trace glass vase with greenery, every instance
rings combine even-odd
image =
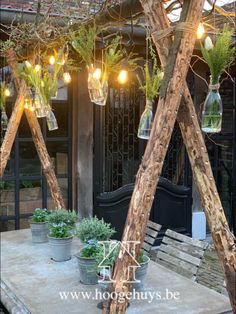
[[[202,130],[207,133],[216,133],[221,131],[223,109],[222,102],[219,91],[220,85],[219,81],[222,74],[232,63],[234,59],[235,48],[232,42],[232,36],[233,32],[229,29],[228,25],[224,25],[223,31],[216,38],[215,43],[213,43],[210,37],[206,37],[204,46],[201,44],[202,55],[206,63],[208,64],[211,74],[209,89],[206,99],[203,106],[202,117]]]
[[[158,68],[156,55],[150,43],[150,52],[152,59],[152,69],[150,70],[149,62],[147,60],[144,67],[143,74],[145,81],[143,85],[139,78],[140,84],[140,88],[146,96],[146,103],[144,111],[141,116],[138,131],[138,137],[142,139],[149,139],[150,134],[152,126],[153,118],[153,111],[152,113],[153,102],[157,95],[160,88],[163,77],[163,73],[162,70]]]

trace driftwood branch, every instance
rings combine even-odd
[[[130,204],[125,227],[122,239],[123,243],[130,241],[139,242],[133,249],[132,254],[138,260],[140,250],[144,237],[146,227],[150,212],[157,183],[162,170],[164,160],[168,147],[175,122],[188,69],[195,42],[195,36],[192,35],[192,30],[186,28],[186,31],[176,31],[175,38],[170,51],[163,81],[167,83],[162,85],[154,121],[150,137],[140,166],[137,175],[134,190]],[[125,294],[129,292],[131,285],[128,281],[132,281],[132,274],[128,271],[133,264],[133,260],[122,246],[116,262],[113,275],[114,284],[111,285],[110,292],[116,291],[116,295]],[[202,13],[203,1],[195,0],[186,0],[184,2],[180,21],[189,23],[197,29]],[[118,300],[109,300],[107,308],[104,308],[103,313],[124,313],[127,305],[127,300],[123,303],[118,302]],[[156,12],[152,17],[155,24],[156,15],[160,13],[154,9],[159,2],[153,0],[150,2],[152,11]]]
[[[236,254],[235,239],[229,229],[214,179],[209,158],[197,117],[194,105],[186,81],[185,83],[183,97],[177,117],[182,135],[188,154],[192,169],[195,182],[198,189],[201,200],[212,235],[215,247],[218,253],[219,259],[225,274],[228,292],[231,300],[232,307],[236,312],[236,291],[235,287],[236,279]],[[166,54],[171,46],[172,41],[170,36],[165,38],[164,40],[158,41],[154,34],[156,30],[160,31],[170,27],[166,14],[166,12],[161,4],[156,4],[155,11],[152,5],[152,0],[140,0],[143,5],[145,14],[153,31],[153,39],[157,49],[161,62],[165,66],[167,58]]]

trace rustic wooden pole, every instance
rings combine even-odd
[[[221,264],[224,271],[229,295],[234,313],[236,313],[236,252],[235,239],[233,235],[230,231],[228,225],[214,179],[209,158],[202,133],[199,125],[194,105],[186,82],[185,81],[184,93],[177,117],[184,142],[187,150],[193,173],[194,178],[201,200],[212,236],[217,253]],[[169,48],[172,41],[170,35],[159,41],[158,34],[161,34],[161,31],[170,27],[166,13],[162,3],[153,5],[152,0],[139,0],[143,6],[145,15],[148,19],[148,21],[153,33],[153,40],[156,46],[161,62],[165,67]]]
[[[2,176],[6,166],[7,161],[9,157],[10,153],[20,121],[23,111],[23,105],[24,95],[26,92],[26,85],[24,81],[19,78],[17,70],[17,63],[14,51],[11,49],[6,52],[6,56],[8,64],[12,72],[18,92],[18,96],[13,112],[13,117],[11,117],[7,131],[4,138],[3,144],[1,148],[1,158],[0,156],[1,163],[1,176]],[[26,116],[30,126],[33,139],[41,162],[42,168],[48,183],[51,193],[52,197],[57,208],[65,208],[65,206],[57,179],[44,141],[40,126],[34,112],[28,111],[30,110],[25,110]],[[2,165],[3,160],[3,167]]]
[[[17,98],[11,115],[5,135],[1,146],[0,153],[0,177],[2,178],[6,167],[15,138],[20,122],[24,109],[24,98],[26,91],[26,86],[25,82],[18,77],[18,73],[15,67],[16,65],[15,59],[15,55],[12,49],[8,49],[5,53],[9,66],[11,67],[14,72],[13,74],[18,85],[19,89],[18,97]]]
[[[5,135],[1,146],[0,153],[0,176],[2,179],[8,160],[15,138],[16,134],[24,109],[24,96],[26,91],[26,87],[23,81],[20,85],[18,97],[17,98],[11,115]]]
[[[139,169],[137,175],[134,190],[130,204],[122,241],[136,241],[140,243],[134,249],[136,260],[138,257],[145,230],[158,180],[163,166],[163,162],[166,154],[178,111],[182,95],[184,84],[195,42],[195,37],[192,30],[196,30],[200,20],[203,6],[203,1],[195,0],[184,1],[180,22],[175,33],[175,38],[170,51],[163,81],[161,89],[156,113],[150,137]],[[127,251],[121,248],[115,267],[113,276],[114,282],[110,288],[112,292],[114,291],[119,295],[120,293],[127,294],[130,288],[130,283],[127,283],[127,278],[132,279],[132,274],[129,273],[129,267],[133,262]],[[109,300],[107,308],[104,308],[103,313],[124,313],[128,302],[121,303],[117,300]],[[158,1],[152,1],[154,5]]]

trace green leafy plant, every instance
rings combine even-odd
[[[113,38],[111,42],[106,45],[104,53],[104,60],[103,69],[102,84],[103,86],[105,80],[113,73],[118,73],[123,68],[123,64],[126,63],[127,68],[134,71],[138,66],[138,61],[140,61],[140,59],[136,54],[131,52],[126,57],[126,51],[125,49],[121,47],[121,41],[122,37],[120,36],[115,36],[117,37]]]
[[[89,258],[95,258],[100,250],[100,246],[98,242],[99,241],[93,240],[88,240],[84,245],[80,252],[80,256],[82,257]]]
[[[163,77],[163,73],[162,70],[158,68],[156,54],[153,48],[150,43],[150,51],[152,59],[153,64],[152,66],[152,70],[150,71],[149,65],[149,61],[146,61],[143,72],[143,77],[144,75],[145,81],[143,85],[140,81],[140,88],[146,96],[147,100],[153,101],[158,94],[162,81]]]
[[[66,223],[62,222],[58,223],[55,223],[49,224],[49,236],[55,238],[64,238],[71,237],[70,229],[68,225]]]
[[[64,223],[65,224],[70,228],[74,227],[75,224],[77,220],[77,215],[75,211],[74,210],[70,211],[65,209],[56,209],[52,211],[51,211],[49,216],[48,217],[48,221],[49,225]]]
[[[95,24],[91,27],[87,28],[83,23],[80,27],[79,31],[70,34],[71,39],[71,43],[73,47],[79,55],[84,62],[85,62],[87,66],[90,66],[93,62],[93,57],[95,41],[100,31],[100,30]]]
[[[11,184],[7,181],[0,181],[0,190],[8,190],[13,188],[12,184]]]
[[[6,87],[5,82],[0,82],[0,109],[1,111],[5,111],[6,101],[5,89]]]
[[[28,181],[30,180],[26,181],[21,181],[20,186],[20,188],[33,188],[34,186],[32,182],[33,181]]]
[[[212,80],[212,84],[217,84],[220,76],[225,70],[225,69],[231,65],[234,60],[235,47],[233,46],[232,37],[233,32],[229,28],[229,26],[225,24],[222,33],[218,35],[216,39],[214,44],[211,43],[207,45],[207,41],[212,41],[208,36],[206,39],[206,43],[205,48],[201,43],[201,49],[203,57],[210,69]]]
[[[143,264],[145,261],[145,252],[142,248],[140,251],[139,259],[138,260],[139,264]]]
[[[25,61],[22,65],[19,66],[19,72],[20,76],[26,80],[28,86],[33,89],[40,94],[45,104],[48,105],[50,102],[51,98],[55,96],[58,89],[58,81],[62,75],[63,71],[63,66],[57,63],[59,57],[59,53],[54,49],[54,54],[55,62],[53,66],[49,66],[45,60],[48,60],[48,56],[44,54],[42,56],[42,63],[38,69],[31,63],[29,61]]]
[[[115,241],[110,241],[106,243],[103,244],[105,245],[100,245],[96,255],[95,257],[98,270],[98,272],[102,270],[100,269],[103,267],[109,267],[112,269],[118,256],[120,247],[119,243]]]
[[[36,223],[39,222],[47,222],[47,219],[49,214],[47,210],[47,209],[36,208],[32,216],[31,217],[31,221]]]
[[[76,232],[76,236],[81,239],[82,242],[86,242],[89,240],[105,241],[110,239],[110,238],[115,232],[115,230],[107,223],[105,223],[103,219],[99,220],[96,216],[92,218],[84,218],[77,227]]]

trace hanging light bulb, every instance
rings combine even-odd
[[[63,79],[66,84],[69,84],[71,81],[71,76],[69,72],[64,72],[63,75]]]
[[[29,110],[32,112],[34,112],[36,108],[35,107],[34,103],[32,102],[30,105]]]
[[[124,70],[121,70],[118,76],[118,82],[123,85],[124,84],[127,82],[128,78],[128,71]]]
[[[94,78],[98,80],[100,80],[102,75],[102,72],[100,68],[96,68],[93,73],[93,78]]]
[[[24,103],[24,107],[25,109],[29,109],[30,107],[30,99],[29,98],[25,98]]]
[[[11,93],[9,88],[5,88],[5,92],[4,90],[5,97],[9,97],[11,94]]]
[[[205,32],[205,31],[204,27],[202,23],[199,23],[197,31],[197,38],[200,39],[202,38]]]
[[[28,68],[32,67],[32,65],[27,59],[25,62],[26,67]]]
[[[49,58],[49,63],[50,65],[54,65],[55,63],[55,58],[52,54]]]
[[[35,71],[38,72],[41,70],[41,65],[40,64],[36,64],[35,67]]]
[[[2,130],[5,130],[3,131],[7,130],[8,122],[8,118],[6,113],[4,109],[1,114],[1,126]]]
[[[49,132],[50,131],[52,131],[58,129],[58,126],[56,118],[52,110],[49,110],[47,114],[46,119]]]
[[[141,116],[138,131],[138,137],[141,139],[149,139],[152,125],[153,120],[152,105],[152,101],[148,100],[146,100],[146,104],[145,109]]]

